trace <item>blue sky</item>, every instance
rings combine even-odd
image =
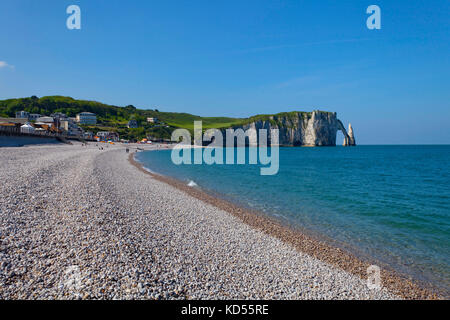
[[[450,66],[449,61],[450,31],[450,1],[323,1],[264,1],[129,1],[95,0],[84,1],[44,0],[40,1],[2,0],[0,11],[0,99],[29,96],[64,95],[119,105],[133,104],[137,107],[191,113],[206,116],[226,116],[245,117],[256,114],[318,109],[337,112],[344,124],[352,122],[358,143],[366,144],[450,143]],[[73,3],[81,6],[82,30],[66,29],[66,8]],[[366,7],[376,3],[381,9],[381,30],[369,30],[366,26]]]

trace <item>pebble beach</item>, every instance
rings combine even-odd
[[[133,164],[123,145],[111,145],[101,150],[93,144],[86,146],[74,145],[40,145],[15,148],[0,148],[0,178],[2,182],[0,202],[0,299],[399,299],[403,297],[385,288],[369,289],[365,278],[298,249],[294,245],[243,221],[223,208],[193,196],[183,190],[154,177]]]

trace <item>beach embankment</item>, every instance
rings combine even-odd
[[[365,278],[301,249],[275,232],[270,232],[254,221],[255,216],[232,214],[226,204],[196,196],[187,190],[149,174],[145,174],[138,164],[131,165],[124,146],[110,145],[101,150],[93,144],[86,146],[75,143],[71,145],[44,145],[19,148],[2,148],[0,155],[0,177],[3,181],[0,200],[0,299],[7,299],[114,299],[346,299],[397,299],[402,297],[385,286],[380,289],[369,289]]]
[[[43,137],[35,136],[37,137],[27,136],[12,136],[0,135],[0,147],[19,147],[28,145],[45,144],[50,144],[61,143],[58,139],[50,137]]]

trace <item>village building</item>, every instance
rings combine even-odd
[[[83,133],[83,138],[89,140],[90,140],[94,139],[94,135],[93,132],[88,131]]]
[[[28,112],[24,111],[19,111],[15,113],[15,117],[19,119],[26,119],[30,121],[36,121],[42,115],[38,114],[32,114]]]
[[[52,117],[46,116],[42,116],[44,117],[40,117],[36,119],[36,123],[37,122],[48,124],[54,124],[54,118]]]
[[[23,111],[19,111],[15,113],[16,118],[21,118],[28,119],[29,115],[29,112]]]
[[[127,127],[130,128],[138,128],[138,124],[137,120],[133,119],[129,120]]]
[[[45,116],[44,116],[36,119],[35,125],[36,125],[41,128],[43,128],[47,130],[49,130],[53,127],[55,127],[55,122],[54,118]]]
[[[99,131],[101,132],[97,132],[97,140],[100,141],[111,141],[115,142],[119,141],[119,134],[115,132],[103,131]]]
[[[0,131],[4,132],[13,133],[20,133],[20,127],[26,123],[28,119],[22,118],[0,118]]]
[[[56,113],[51,113],[53,114],[49,115],[55,119],[64,120],[68,118],[66,114],[58,112]]]
[[[67,119],[60,120],[60,124],[59,128],[67,133],[67,135],[72,136],[83,136],[84,132],[84,130],[77,125],[73,119],[74,118],[65,118]]]
[[[78,122],[80,124],[90,125],[94,125],[97,123],[97,119],[95,114],[90,112],[82,112],[76,115],[76,122]]]
[[[42,116],[39,114],[29,114],[28,119],[30,121],[35,121]]]
[[[20,132],[23,133],[31,134],[35,132],[35,128],[29,123],[27,123],[23,125],[20,128]]]

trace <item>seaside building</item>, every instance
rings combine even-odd
[[[82,112],[76,115],[76,122],[78,122],[80,124],[93,125],[97,123],[97,119],[95,114],[90,112]]]
[[[68,119],[66,120],[61,120],[60,123],[60,128],[64,131],[69,132],[70,128],[70,122],[72,122]]]
[[[39,126],[38,126],[36,127],[35,128],[35,132],[43,132],[48,131],[46,129]]]
[[[53,125],[54,121],[54,118],[52,117],[46,116],[42,116],[44,117],[40,117],[36,119],[36,121],[41,122],[48,123],[52,123]]]
[[[66,114],[58,112],[56,113],[54,113],[49,116],[53,117],[54,119],[58,119],[63,120],[68,118]]]
[[[0,131],[4,132],[13,133],[19,133],[20,131],[20,124],[12,123],[0,123]]]
[[[7,123],[18,124],[22,125],[28,122],[28,120],[24,118],[1,118],[0,116],[0,123],[6,124]]]
[[[17,111],[15,115],[16,117],[17,118],[23,118],[28,119],[29,117],[29,112],[23,111],[18,111],[18,113]]]
[[[21,126],[20,128],[20,132],[23,133],[33,133],[35,132],[35,128],[29,123],[27,121],[27,123]]]
[[[49,127],[50,128],[55,126],[55,121],[53,117],[44,116],[36,119],[36,125],[45,125]]]
[[[20,133],[20,127],[26,123],[27,123],[27,119],[23,118],[0,118],[0,131],[11,133]]]
[[[29,114],[28,119],[30,121],[35,121],[42,116],[39,114]]]
[[[68,118],[65,114],[58,112],[50,115],[50,116],[54,118],[54,121],[55,127],[61,129],[61,121],[68,119]]]
[[[29,121],[35,121],[42,116],[39,114],[32,114],[28,112],[24,111],[19,111],[15,113],[16,118],[21,119],[27,119]]]
[[[92,140],[94,137],[94,136],[93,132],[88,131],[83,133],[83,138],[88,140]]]
[[[148,117],[147,120],[148,123],[157,123],[158,121],[159,120],[155,117]]]
[[[138,125],[137,120],[133,119],[129,120],[127,127],[130,128],[138,128]]]
[[[84,134],[84,130],[78,126],[72,118],[65,118],[67,119],[60,120],[60,129],[64,131],[70,136],[83,136]]]
[[[97,133],[98,141],[111,141],[115,142],[119,141],[119,134],[115,132],[103,131],[101,131]]]

